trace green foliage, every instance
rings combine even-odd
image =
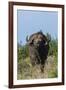
[[[53,70],[49,70],[48,73],[48,78],[53,78],[58,76],[58,69],[57,71],[58,67],[58,64],[57,66],[58,62],[58,40],[57,39],[53,39],[50,34],[46,33],[48,34],[46,35],[49,40],[50,38],[49,45],[49,51],[48,56],[54,56],[54,61]],[[54,67],[55,65],[55,69]]]
[[[20,62],[20,60],[23,60],[30,55],[29,54],[28,46],[26,45],[23,46],[18,44],[18,62]]]
[[[56,69],[52,71],[49,71],[48,74],[48,78],[53,78],[58,76],[57,73],[57,69]]]
[[[25,58],[24,60],[20,60],[22,61],[18,63],[18,74],[16,75],[18,75],[17,79],[27,79],[25,78],[29,79],[30,76],[31,78],[31,65],[29,57]]]
[[[55,40],[51,40],[49,43],[49,53],[48,54],[49,56],[52,55],[56,56],[58,52],[58,44],[57,39]]]
[[[25,76],[30,76],[32,74],[28,73],[30,72],[30,68],[31,64],[30,65],[29,53],[28,46],[26,45],[22,45],[18,44],[18,69],[17,67],[18,72],[17,70],[18,75],[17,79],[25,79]],[[28,75],[28,74],[29,74],[30,75]],[[28,78],[29,77],[27,77],[27,78]]]
[[[51,40],[51,36],[48,32],[46,35],[48,42],[52,41]]]
[[[46,35],[48,43],[49,43],[49,51],[48,55],[50,56],[53,55],[51,56],[56,56],[57,58],[58,50],[58,40],[57,39],[53,39],[49,33],[46,34]]]

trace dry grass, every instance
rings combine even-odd
[[[18,63],[18,71],[17,76],[18,74],[17,78],[18,80],[23,79],[34,79],[47,78],[53,78],[57,77],[57,62],[55,61],[55,57],[53,56],[49,56],[46,61],[44,69],[44,73],[41,73],[40,66],[41,65],[36,65],[35,67],[31,67],[33,66],[31,65],[29,57],[24,60],[21,61],[23,62]]]

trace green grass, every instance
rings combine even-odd
[[[40,66],[41,65],[37,65],[33,67],[32,66],[30,62],[30,58],[28,56],[26,59],[22,60],[19,61],[22,61],[18,63],[18,71],[17,76],[18,74],[17,78],[18,80],[23,79],[34,79],[47,78],[54,78],[58,76],[57,73],[57,61],[55,60],[55,56],[49,56],[46,62],[44,70],[44,73],[41,73]]]

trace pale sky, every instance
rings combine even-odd
[[[54,38],[57,38],[58,36],[58,12],[56,11],[36,11],[32,10],[34,11],[30,10],[18,10],[17,13],[17,27],[18,29],[17,30],[18,40],[17,40],[19,44],[20,42],[21,41],[23,45],[26,43],[26,36],[28,35],[29,36],[34,33],[40,31],[41,29],[44,34],[48,33],[52,35],[51,36]]]

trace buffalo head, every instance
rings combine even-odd
[[[49,41],[48,43],[49,39],[41,32],[39,32],[37,33],[32,34],[28,39],[28,35],[26,38],[27,43],[28,45],[32,45],[36,47],[42,46],[45,45],[43,46],[48,45]]]

